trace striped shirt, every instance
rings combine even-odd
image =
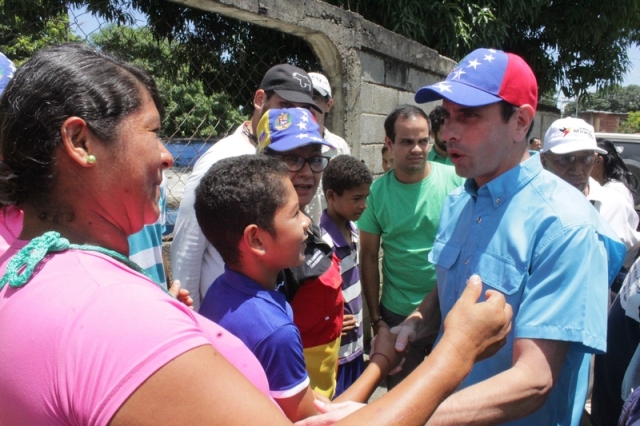
[[[165,289],[167,288],[167,279],[163,262],[162,247],[162,236],[165,229],[166,213],[166,180],[163,179],[160,189],[160,196],[159,200],[160,214],[156,222],[152,224],[145,225],[142,230],[128,237],[129,245],[129,259],[138,265],[158,284]]]
[[[323,240],[333,248],[335,254],[340,260],[340,271],[342,278],[342,291],[344,299],[344,315],[354,315],[356,320],[359,325],[357,329],[352,330],[342,337],[339,352],[339,364],[344,364],[351,361],[363,353],[363,311],[362,292],[359,274],[357,256],[359,239],[356,227],[352,222],[347,222],[351,235],[351,241],[347,242],[338,227],[328,215],[325,208],[320,221]]]

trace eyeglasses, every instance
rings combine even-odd
[[[296,172],[300,171],[304,166],[307,162],[312,172],[319,173],[325,170],[328,165],[330,158],[322,156],[316,156],[305,158],[295,155],[286,155],[282,156],[274,155],[270,155],[280,159],[285,163],[287,167],[290,172]]]
[[[595,154],[589,154],[578,156],[570,154],[560,155],[548,155],[547,153],[549,159],[560,165],[564,167],[570,166],[574,164],[578,161],[583,165],[590,166],[594,164],[596,158]]]

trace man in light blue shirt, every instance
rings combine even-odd
[[[399,327],[398,349],[415,336],[439,325],[440,319],[427,315],[439,303],[443,318],[448,314],[472,274],[479,274],[486,289],[495,289],[504,294],[514,311],[513,326],[506,345],[494,356],[477,364],[458,390],[439,407],[429,424],[482,424],[579,425],[586,397],[590,354],[605,351],[608,286],[619,269],[625,254],[625,247],[579,191],[542,168],[539,157],[529,155],[526,139],[537,107],[537,82],[529,66],[519,56],[491,49],[478,49],[463,59],[444,81],[418,90],[415,102],[422,103],[442,99],[447,115],[443,137],[456,172],[467,179],[464,186],[451,193],[445,202],[438,232],[429,260],[436,265],[438,297],[427,297],[418,310]]]

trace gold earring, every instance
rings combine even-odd
[[[88,155],[86,160],[88,164],[94,164],[96,161],[96,157],[93,155]]]

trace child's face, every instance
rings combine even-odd
[[[266,256],[271,257],[265,261],[276,270],[295,267],[301,264],[304,260],[304,253],[310,220],[307,216],[300,211],[298,200],[294,187],[289,179],[285,178],[283,180],[286,187],[286,202],[275,212],[274,221],[275,236],[268,238],[266,244],[268,245]]]
[[[355,221],[360,218],[367,206],[366,199],[370,192],[370,184],[363,184],[355,188],[345,190],[341,196],[332,191],[327,191],[328,204],[327,208],[332,210],[346,220]]]
[[[393,168],[393,159],[389,150],[388,150],[383,154],[382,155],[382,167],[385,173],[386,172]]]

